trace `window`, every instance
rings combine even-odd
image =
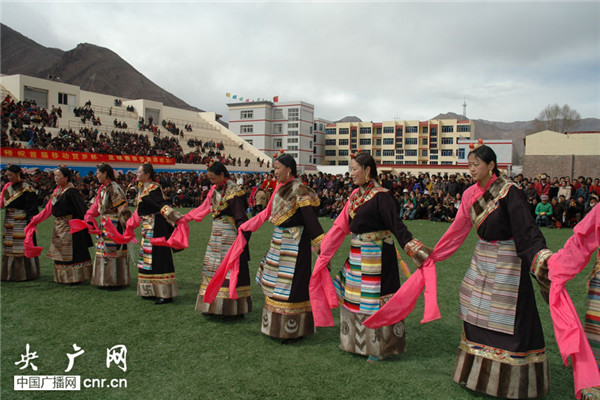
[[[427,157],[428,155],[428,150],[422,150],[422,154],[420,154],[424,157]]]
[[[253,133],[253,125],[241,125],[240,128],[240,132],[243,133]]]
[[[278,123],[273,125],[273,133],[276,134],[281,134],[283,132],[282,128],[282,124],[280,123]]]
[[[457,132],[471,132],[471,126],[469,125],[458,125],[457,128]]]
[[[441,165],[452,165],[454,164],[450,161],[443,161],[442,160]]]
[[[273,119],[278,120],[282,120],[283,118],[283,110],[279,108],[278,109],[274,109],[273,114]]]
[[[297,128],[298,128],[299,124],[297,122],[295,123],[288,123],[288,129]]]
[[[309,163],[312,163],[312,155],[309,155]]]
[[[418,138],[406,138],[405,140],[405,144],[408,145],[417,145],[418,143]]]
[[[442,149],[441,154],[442,157],[447,156],[453,156],[453,150],[443,150]]]
[[[336,129],[334,128],[328,128],[325,130],[325,134],[328,135],[335,135],[336,133]]]
[[[288,111],[288,121],[298,121],[299,119],[299,109],[297,108],[290,108]]]
[[[325,150],[325,156],[335,156],[336,154],[336,150]]]
[[[418,127],[416,126],[407,126],[406,129],[406,133],[418,133]]]
[[[438,155],[435,155],[431,154],[430,156],[430,160],[438,160]]]
[[[403,160],[404,158],[404,156],[402,155],[396,155],[396,160]]]
[[[382,164],[387,165],[392,165],[396,163],[393,161],[383,161]]]
[[[416,157],[417,155],[417,150],[405,150],[405,156],[408,157]]]
[[[329,161],[329,165],[336,165],[336,161]]]
[[[465,148],[459,148],[458,151],[458,158],[461,159],[465,159]]]
[[[394,156],[395,154],[395,150],[383,150],[383,156]]]
[[[339,144],[340,146],[345,145],[347,146],[349,144],[349,140],[347,139],[339,139]]]
[[[339,150],[338,153],[339,156],[347,156],[349,155],[349,151],[347,150]]]
[[[362,145],[371,145],[371,139],[369,138],[362,138],[359,140],[359,144]]]
[[[246,141],[249,145],[253,145],[253,140],[251,139],[246,139]]]
[[[392,138],[384,138],[383,140],[383,144],[386,145],[393,145],[394,143],[394,139]]]
[[[298,136],[298,131],[294,131],[296,130],[292,131],[288,131],[288,136]]]
[[[360,134],[371,134],[371,127],[361,127],[360,130]]]
[[[277,149],[282,148],[282,139],[275,139],[273,143],[274,147]]]
[[[296,145],[292,145],[294,146],[287,146],[288,151],[296,151],[298,150],[298,146]]]
[[[428,132],[428,127],[423,127],[422,129],[422,133],[427,134]]]
[[[339,132],[340,136],[342,134],[346,135],[349,134],[349,128],[339,128],[338,134]]]
[[[442,138],[441,141],[442,145],[450,145],[454,144],[454,138]]]
[[[253,117],[253,110],[245,110],[241,111],[241,119],[252,119]]]
[[[432,165],[438,165],[438,162],[436,161],[430,161],[429,164]]]
[[[342,166],[346,166],[348,165],[348,161],[346,160],[342,160],[344,161],[339,161],[338,165]]]
[[[437,136],[437,127],[431,127],[431,131],[430,136]]]
[[[388,133],[388,134],[390,133],[394,133],[394,127],[383,127],[383,132],[384,134]]]
[[[426,145],[428,144],[428,140],[427,138],[423,138],[421,141],[422,145]]]
[[[376,150],[375,155],[377,156],[381,156],[381,150]]]
[[[287,141],[288,144],[293,143],[298,143],[298,139],[297,137],[295,138],[288,138]]]
[[[430,139],[430,143],[437,143],[437,137],[431,137]]]
[[[294,159],[298,159],[298,153],[292,152],[290,153],[289,153]]]
[[[68,105],[68,95],[64,93],[58,93],[58,104],[61,104]]]
[[[332,145],[336,145],[336,139],[326,139],[325,141],[325,145],[329,146]]]
[[[442,126],[442,133],[453,133],[454,131],[454,127],[452,126]]]
[[[382,140],[380,139],[376,139],[376,145],[379,146],[382,144]]]

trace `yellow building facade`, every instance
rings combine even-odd
[[[325,130],[325,140],[324,165],[348,165],[350,154],[358,150],[367,151],[373,156],[378,165],[456,165],[458,157],[458,138],[471,139],[474,134],[474,124],[469,120],[462,121],[454,119],[440,119],[425,121],[411,120],[376,122],[341,122],[333,124],[328,124]]]

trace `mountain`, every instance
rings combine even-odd
[[[0,32],[1,39],[0,46],[0,74],[22,74],[46,79],[50,76],[57,77],[63,82],[79,86],[84,90],[120,97],[135,99],[142,98],[161,102],[165,105],[195,111],[203,111],[190,105],[157,85],[150,80],[111,50],[91,44],[84,43],[80,44],[74,49],[65,52],[61,50],[42,46],[5,25],[1,23]]]

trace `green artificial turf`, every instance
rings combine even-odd
[[[191,247],[173,255],[180,294],[172,304],[158,306],[136,295],[137,270],[131,264],[132,286],[118,291],[101,290],[87,283],[71,286],[52,283],[53,263],[42,254],[42,276],[32,282],[1,282],[1,399],[400,399],[455,399],[488,398],[456,385],[451,378],[462,324],[458,317],[458,290],[474,249],[476,237],[473,231],[455,255],[438,265],[438,300],[442,316],[440,320],[421,325],[423,302],[421,296],[413,313],[406,320],[407,352],[377,364],[367,364],[366,358],[339,350],[339,325],[338,310],[334,310],[336,327],[318,328],[316,334],[296,343],[285,345],[260,333],[261,310],[265,299],[252,278],[254,311],[241,320],[225,321],[218,317],[208,317],[194,311],[204,253],[210,233],[211,217],[200,223],[191,223]],[[78,375],[85,378],[127,379],[127,388],[82,388],[79,392],[39,391],[20,392],[12,390],[14,375]],[[548,308],[538,294],[537,300],[545,334],[549,360],[551,387],[547,399],[573,399],[572,371],[563,366],[555,340]],[[415,236],[432,248],[450,224],[425,221],[408,221],[407,226]],[[253,278],[271,239],[272,225],[268,223],[252,235],[250,270]],[[586,298],[585,276],[590,267],[569,283],[568,288],[580,315],[584,315]],[[106,363],[107,349],[119,344],[127,346],[127,372]],[[570,229],[552,230],[543,228],[549,248],[554,251],[561,247],[572,233]],[[33,362],[39,370],[20,370],[16,364],[25,352],[26,343],[39,356]],[[52,218],[39,226],[38,243],[48,248],[53,223]],[[349,242],[347,238],[332,262],[333,273],[337,273],[348,254]],[[67,374],[68,353],[74,353],[73,343],[86,352],[75,359],[73,369]],[[332,219],[321,218],[325,232],[332,226]],[[415,267],[402,252],[410,268]]]

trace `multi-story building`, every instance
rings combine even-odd
[[[483,143],[494,151],[497,157],[497,167],[508,172],[509,176],[512,172],[513,166],[513,150],[514,146],[512,140],[498,139],[492,139],[488,140],[484,140]],[[463,139],[459,138],[457,144],[458,144],[457,157],[457,165],[468,166],[468,155],[471,150],[470,146],[471,144],[476,145],[479,140]]]
[[[314,122],[314,106],[303,101],[285,102],[256,101],[252,102],[232,103],[228,104],[229,112],[229,129],[234,132],[247,142],[269,155],[277,153],[282,149],[293,156],[296,160],[299,171],[314,170],[316,162],[319,158],[315,150],[315,140],[316,136],[313,132]]]
[[[313,158],[314,164],[319,165],[325,165],[324,159],[325,149],[324,151],[325,135],[325,130],[328,125],[333,123],[331,121],[320,118],[316,118],[314,122],[313,132],[314,136],[313,145]]]
[[[470,120],[462,121],[454,119],[441,119],[425,121],[388,121],[376,123],[372,122],[345,122],[333,124],[328,124],[325,130],[325,165],[348,165],[350,159],[349,155],[358,149],[369,152],[374,158],[377,164],[384,165],[456,165],[458,154],[458,138],[471,139],[474,134],[474,125]]]

